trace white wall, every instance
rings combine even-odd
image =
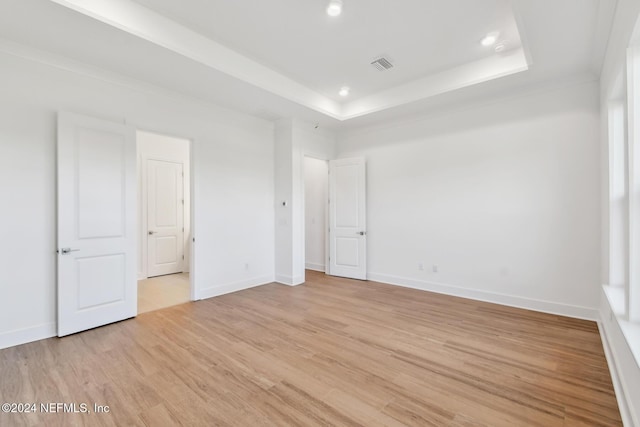
[[[191,230],[191,196],[190,141],[182,138],[142,131],[137,131],[136,136],[137,143],[138,171],[138,279],[145,279],[149,276],[147,271],[148,261],[148,255],[147,248],[148,236],[147,232],[148,228],[147,223],[148,214],[147,207],[147,160],[151,159],[171,161],[177,163],[181,163],[183,167],[184,181],[183,195],[184,203],[184,218],[183,225],[184,229],[183,240],[184,251],[183,272],[190,272],[190,251],[192,239]]]
[[[49,56],[46,60],[56,63],[56,67],[0,53],[0,179],[3,204],[0,213],[0,268],[4,272],[0,284],[0,348],[55,334],[56,298],[55,138],[57,111],[64,110],[135,124],[138,128],[170,135],[180,135],[193,141],[193,182],[195,189],[194,211],[195,265],[194,275],[200,298],[272,281],[274,273],[273,169],[273,125],[265,121],[245,116],[109,74],[84,70],[95,77],[63,70],[78,68],[76,63]]]
[[[305,224],[304,201],[304,156],[310,156],[320,159],[332,159],[335,154],[335,135],[331,132],[325,131],[314,125],[295,120],[284,120],[278,121],[276,126],[275,139],[275,153],[274,162],[276,170],[275,186],[276,198],[275,206],[276,246],[276,262],[275,271],[276,281],[283,284],[294,285],[302,284],[305,280]],[[286,200],[287,206],[282,205]]]
[[[375,280],[579,317],[596,318],[599,301],[600,252],[599,177],[599,112],[597,83],[589,83],[523,95],[439,116],[346,134],[338,143],[339,157],[363,156],[367,159],[368,277]]]
[[[282,120],[277,123],[275,131],[275,153],[274,157],[275,171],[275,253],[275,280],[281,283],[291,285],[303,283],[304,279],[298,272],[294,272],[294,266],[293,259],[295,250],[293,246],[293,223],[292,206],[301,202],[294,197],[293,184],[294,165],[292,156],[293,152],[293,132],[291,120]]]
[[[325,272],[327,222],[328,180],[328,164],[326,160],[321,160],[310,157],[304,157],[304,179],[305,191],[304,195],[305,203],[305,268]]]

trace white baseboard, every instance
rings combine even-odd
[[[57,336],[57,323],[50,323],[22,329],[0,333],[0,349],[7,348],[23,344],[53,337]],[[200,291],[199,300],[222,295],[246,289],[274,282],[272,276],[263,276],[219,286],[206,288]]]
[[[615,391],[618,405],[624,426],[633,427],[640,426],[640,361],[637,354],[634,354],[633,345],[639,342],[640,334],[633,334],[634,330],[625,329],[629,322],[624,319],[624,300],[619,298],[624,296],[624,290],[615,287],[603,286],[601,296],[600,319],[598,324],[604,350]]]
[[[324,264],[320,264],[308,262],[306,263],[305,264],[305,268],[310,270],[322,272],[325,272],[325,266]]]
[[[632,417],[622,383],[617,361],[614,350],[610,343],[604,324],[604,319],[598,320],[598,326],[603,346],[613,385],[619,409],[624,426],[633,426]]]
[[[547,313],[588,320],[596,321],[600,318],[598,309],[538,300],[502,294],[459,287],[447,284],[424,281],[408,278],[377,273],[368,273],[366,279],[383,283],[460,297],[470,299],[493,303]]]
[[[57,335],[57,327],[56,323],[49,323],[32,327],[6,332],[0,334],[0,349],[7,348],[31,342],[53,337]]]
[[[275,282],[286,285],[291,286],[296,286],[301,284],[305,281],[303,276],[294,276],[296,277],[291,276],[276,274],[275,278]]]
[[[199,291],[198,300],[205,299],[239,291],[267,284],[273,282],[273,276],[262,276],[241,281],[220,285],[206,288]]]

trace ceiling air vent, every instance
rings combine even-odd
[[[394,66],[390,61],[390,60],[384,57],[379,57],[379,58],[370,63],[378,70],[381,71],[385,71],[390,69],[394,67]]]

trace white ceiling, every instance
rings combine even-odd
[[[512,49],[521,46],[509,0],[398,0],[392,1],[346,0],[343,15],[332,18],[325,13],[327,0],[255,0],[233,1],[189,0],[134,0],[139,3],[238,52],[271,68],[338,102],[345,101],[338,96],[339,87],[347,85],[352,88],[352,97],[362,97],[439,72],[495,55],[493,48],[482,46],[479,42],[488,32],[501,31],[501,38],[510,41]],[[389,72],[379,72],[369,64],[383,53],[391,58],[396,66]]]
[[[345,0],[344,15],[332,19],[325,14],[325,0],[180,0],[36,0],[2,0],[0,8],[0,49],[32,57],[34,48],[152,84],[156,86],[272,120],[283,117],[294,117],[335,129],[355,128],[449,104],[510,91],[516,88],[588,73],[596,77],[600,70],[616,0]],[[480,39],[489,31],[499,31],[509,44],[509,53],[500,55],[479,44]],[[369,63],[383,53],[393,60],[395,68],[384,72],[376,71]],[[352,94],[345,100],[336,95],[343,84],[352,87]]]

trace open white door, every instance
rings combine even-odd
[[[329,189],[329,275],[366,280],[366,199],[365,160],[361,158],[330,160],[329,168],[330,172]]]
[[[148,202],[147,212],[148,270],[148,277],[178,273],[183,271],[184,249],[184,199],[183,164],[179,163],[148,159],[147,167],[148,184],[147,188]]]
[[[136,153],[135,132],[134,127],[69,113],[59,113],[58,120],[57,196],[58,200],[58,337],[136,316],[137,310],[136,253]]]

